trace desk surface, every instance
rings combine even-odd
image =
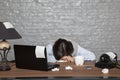
[[[51,71],[42,71],[34,70],[20,69],[16,68],[15,63],[11,64],[11,68],[13,68],[9,71],[0,71],[0,76],[1,78],[8,77],[120,77],[120,69],[115,69],[117,68],[110,69],[108,74],[104,74],[101,72],[102,70],[103,69],[94,67],[94,62],[84,62],[86,63],[82,66],[77,66],[73,63],[68,63],[64,62],[66,63],[57,63],[60,64],[60,71],[53,71],[55,72]],[[68,65],[72,67],[74,69],[72,70],[65,70],[65,66],[69,66]],[[86,69],[86,66],[90,66],[93,68],[91,69]]]

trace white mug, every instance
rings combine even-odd
[[[80,66],[84,64],[84,57],[82,56],[75,56],[75,64],[78,66]]]

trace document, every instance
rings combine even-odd
[[[36,56],[36,58],[45,58],[45,52],[44,54],[45,50],[45,46],[36,46],[35,52]]]

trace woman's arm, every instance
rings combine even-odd
[[[56,60],[53,54],[52,45],[50,44],[46,46],[47,54],[47,58],[48,62],[56,62]]]
[[[83,56],[86,61],[92,61],[96,59],[96,57],[94,53],[86,49],[81,47],[78,45],[78,50],[76,56],[81,55],[79,56]]]

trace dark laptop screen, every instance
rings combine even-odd
[[[35,52],[36,46],[28,45],[14,45],[14,49],[15,57],[16,67],[19,68],[31,69],[42,70],[47,70],[47,65],[48,67],[47,62],[46,49],[44,50],[45,54],[44,52],[45,56],[45,58],[36,58]]]

